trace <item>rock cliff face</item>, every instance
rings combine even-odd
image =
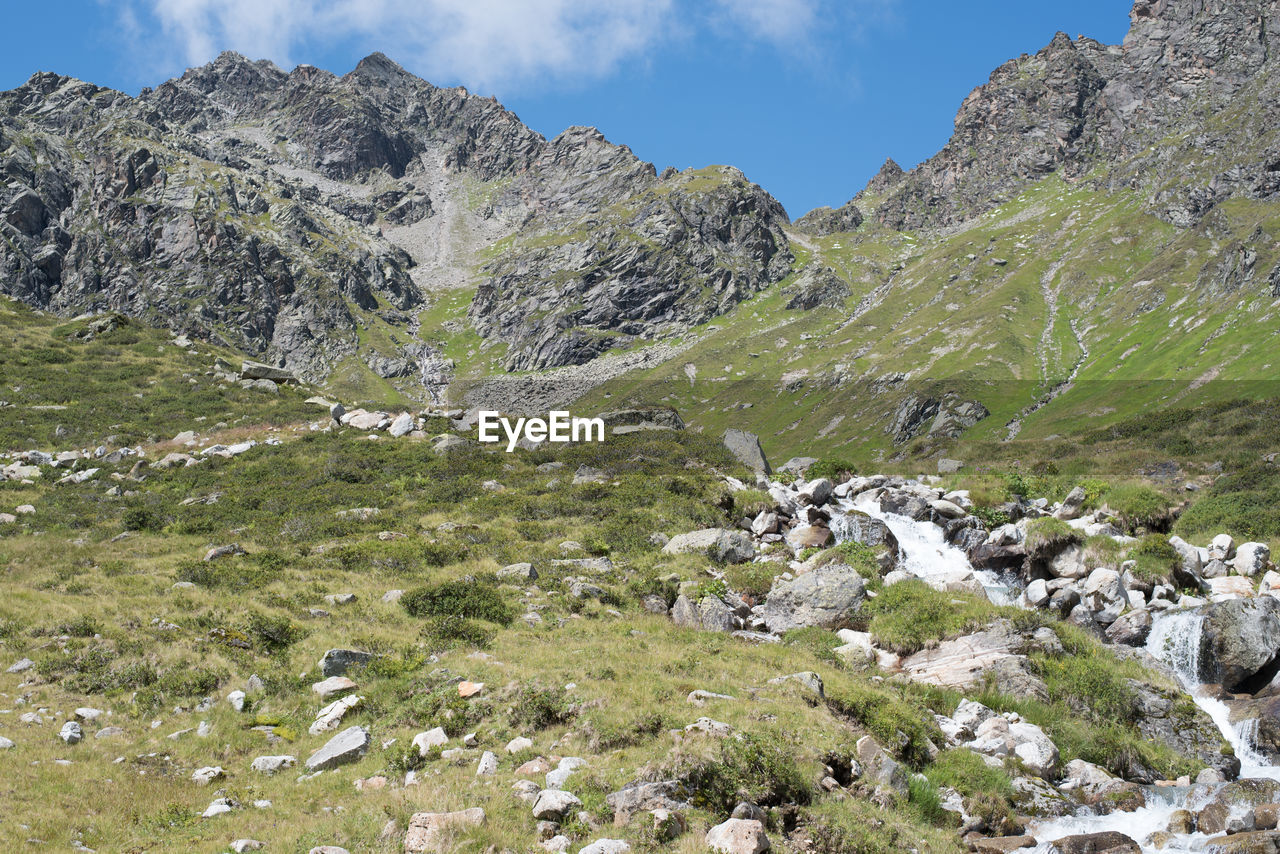
[[[0,232],[0,291],[38,307],[66,314],[111,309],[247,350],[317,379],[356,353],[379,376],[422,375],[425,383],[447,381],[448,365],[428,341],[417,340],[417,315],[442,287],[479,284],[470,318],[478,332],[510,346],[509,367],[543,367],[582,363],[618,341],[652,336],[708,319],[786,274],[792,261],[782,229],[788,218],[777,202],[734,170],[656,177],[653,167],[591,129],[573,128],[548,143],[492,99],[432,86],[375,53],[342,78],[307,65],[289,72],[229,53],[135,98],[47,72],[0,96]],[[491,251],[506,237],[510,252]]]
[[[953,137],[939,153],[911,171],[874,207],[875,218],[891,227],[905,230],[964,221],[1010,198],[1029,183],[1055,170],[1071,181],[1088,178],[1110,188],[1136,186],[1145,192],[1149,207],[1167,221],[1186,226],[1196,221],[1215,203],[1236,194],[1257,198],[1273,196],[1280,188],[1280,146],[1272,133],[1277,115],[1277,82],[1272,48],[1280,31],[1280,13],[1275,2],[1180,0],[1137,0],[1131,12],[1131,29],[1120,47],[1058,33],[1042,51],[1006,62],[966,98],[957,115]]]

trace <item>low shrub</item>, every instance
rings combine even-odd
[[[1134,573],[1140,578],[1152,581],[1166,579],[1180,563],[1180,556],[1163,534],[1150,534],[1141,538],[1129,551],[1127,558],[1135,562]]]
[[[505,600],[502,593],[494,586],[474,581],[459,580],[424,586],[408,591],[399,600],[406,613],[416,617],[431,617],[452,616],[483,620],[503,626],[509,626],[515,617],[514,610]]]
[[[720,745],[718,754],[714,760],[696,763],[685,773],[683,781],[690,792],[692,804],[719,816],[728,816],[739,802],[745,800],[763,807],[792,803],[803,805],[809,803],[813,795],[812,783],[796,761],[794,748],[789,739],[753,733],[744,733],[741,738],[725,739]]]
[[[567,722],[572,716],[568,699],[565,690],[560,687],[549,687],[536,682],[520,686],[509,712],[509,718],[513,726],[522,730],[539,730]]]

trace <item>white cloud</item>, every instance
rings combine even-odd
[[[716,0],[722,15],[751,37],[774,43],[783,47],[795,47],[809,40],[819,16],[818,0]]]
[[[709,4],[702,0],[130,0],[123,5],[122,28],[136,36],[136,50],[149,57],[169,56],[167,63],[202,64],[228,48],[254,58],[269,58],[287,68],[306,49],[354,43],[369,51],[380,50],[436,83],[460,83],[486,92],[537,87],[547,80],[570,81],[602,77],[648,57],[654,49],[679,38],[697,37],[697,29],[708,26],[746,41],[771,44],[784,51],[803,52],[813,35],[839,18],[848,23],[848,13],[891,0],[716,0]]]

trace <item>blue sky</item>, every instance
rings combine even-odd
[[[365,0],[68,0],[59,3],[15,4],[4,12],[10,37],[0,58],[0,89],[19,85],[36,70],[57,71],[135,94],[229,48],[288,67],[305,62],[343,74],[376,49],[437,85],[463,85],[482,94],[494,94],[534,129],[550,137],[571,124],[595,125],[660,168],[730,163],[774,194],[795,218],[817,205],[844,203],[890,156],[908,168],[946,143],[959,102],[1001,62],[1046,45],[1057,30],[1119,44],[1127,30],[1129,5],[1125,0],[1081,0],[1068,4],[1029,3],[1024,0],[975,0],[966,3],[901,0]]]

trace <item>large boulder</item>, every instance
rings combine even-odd
[[[725,447],[742,463],[756,472],[767,475],[771,474],[772,470],[756,434],[734,428],[725,431],[722,441]]]
[[[895,536],[886,523],[863,512],[855,510],[847,513],[835,515],[829,522],[829,527],[839,542],[854,542],[869,546],[878,552],[883,550],[896,555],[901,548]]]
[[[711,828],[706,834],[705,841],[707,848],[720,854],[761,854],[770,850],[770,844],[762,822],[752,819],[731,818],[722,823]]]
[[[905,795],[908,789],[907,773],[900,764],[895,761],[871,735],[861,737],[856,743],[855,747],[858,760],[863,767],[865,776],[879,789]]]
[[[324,770],[357,761],[365,755],[371,744],[370,734],[364,727],[353,726],[334,736],[326,744],[311,755],[306,762],[307,770],[313,772]]]
[[[1198,610],[1204,618],[1199,651],[1199,674],[1202,682],[1222,684],[1226,690],[1237,693],[1252,693],[1267,685],[1275,674],[1277,654],[1280,650],[1280,602],[1271,596],[1244,599],[1235,599],[1207,604]]]
[[[663,552],[669,554],[692,553],[701,553],[715,561],[726,563],[741,563],[751,560],[754,556],[754,545],[749,535],[744,532],[725,529],[714,528],[695,531],[673,537],[663,548]]]
[[[341,676],[345,675],[349,668],[363,666],[369,663],[374,657],[374,653],[356,650],[335,648],[328,650],[320,660],[319,665],[323,676],[328,677]]]
[[[762,615],[770,632],[781,633],[792,629],[814,626],[835,629],[847,626],[865,597],[865,582],[857,570],[845,564],[836,562],[818,568],[790,580],[776,579],[762,608]]]
[[[1058,854],[1141,854],[1141,848],[1133,839],[1117,831],[1105,831],[1098,833],[1066,836],[1051,843],[1049,850]]]

